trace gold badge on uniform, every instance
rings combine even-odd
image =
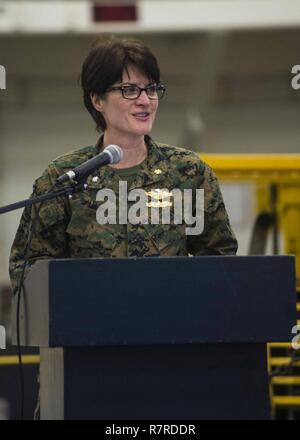
[[[162,208],[166,207],[170,207],[173,205],[171,201],[170,202],[170,198],[172,195],[172,191],[164,190],[158,188],[144,193],[149,197],[150,197],[150,202],[147,202],[146,205],[148,207]],[[169,200],[162,200],[164,199],[169,199]]]
[[[147,202],[146,205],[147,207],[160,208],[170,207],[172,206],[172,202],[164,201],[150,201],[152,202]]]
[[[172,196],[172,192],[166,191],[164,191],[158,188],[159,189],[150,190],[152,191],[146,192],[146,194],[147,196],[157,200],[162,200],[160,199],[168,198]]]

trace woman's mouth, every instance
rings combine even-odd
[[[149,118],[150,114],[151,113],[145,112],[140,112],[135,114],[134,113],[134,117],[141,121],[145,121]]]

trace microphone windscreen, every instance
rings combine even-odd
[[[109,145],[102,151],[108,153],[110,157],[110,163],[113,164],[119,163],[123,158],[123,152],[121,148],[119,146],[111,144],[112,145]]]

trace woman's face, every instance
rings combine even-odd
[[[158,106],[158,100],[149,99],[149,98],[144,90],[137,99],[130,100],[123,98],[121,91],[111,91],[103,98],[99,98],[95,95],[91,98],[95,108],[102,113],[107,125],[106,132],[114,136],[134,135],[141,136],[150,133],[154,122],[156,113]],[[134,84],[144,88],[150,83],[148,78],[135,66],[128,66],[128,73],[124,70],[123,75],[122,82],[113,85],[116,86]]]

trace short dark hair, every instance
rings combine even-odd
[[[127,70],[129,65],[134,65],[150,79],[148,80],[158,83],[160,82],[160,71],[157,60],[148,47],[138,40],[129,38],[120,38],[113,36],[106,36],[95,41],[91,49],[83,63],[81,73],[81,84],[83,91],[84,104],[96,123],[98,132],[106,130],[106,123],[101,113],[95,109],[91,101],[91,95],[96,93],[100,98],[104,96],[108,88],[117,82],[122,81],[123,73],[124,69]]]

